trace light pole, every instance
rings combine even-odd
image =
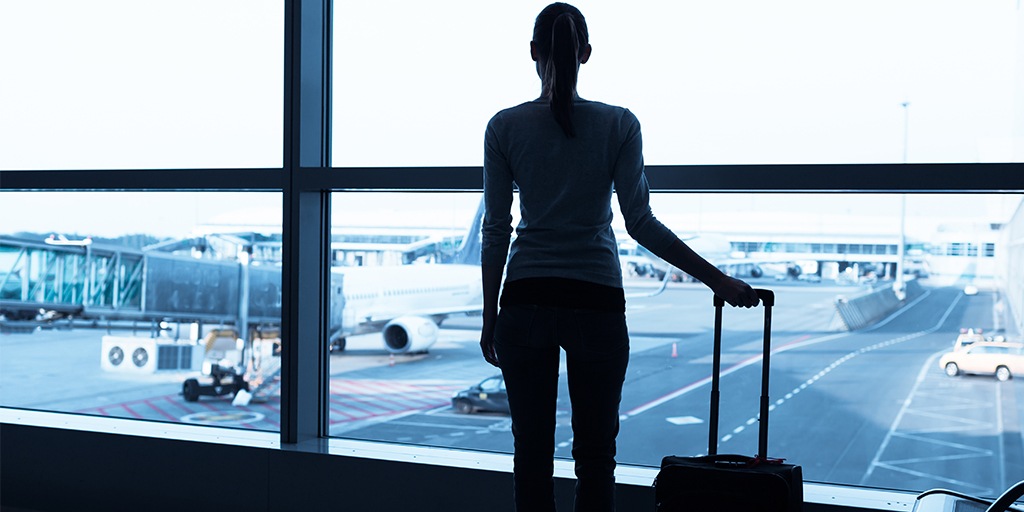
[[[905,241],[906,194],[904,192],[901,196],[900,239],[898,248],[896,274],[896,279],[894,285],[894,291],[898,299],[902,301],[905,297],[904,275]],[[909,101],[906,101],[901,104],[905,111],[904,127],[903,163],[907,164],[907,155],[909,124]]]

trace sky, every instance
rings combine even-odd
[[[1017,0],[793,0],[653,1],[580,0],[575,3],[587,18],[594,54],[580,71],[580,96],[628,107],[642,120],[646,164],[813,163],[902,162],[942,162],[1024,161],[1024,15]],[[268,0],[81,1],[24,2],[1,0],[0,19],[0,169],[49,169],[275,167],[281,166],[282,116],[283,2]],[[495,111],[537,97],[541,85],[527,51],[533,20],[547,1],[488,2],[449,0],[432,2],[355,0],[335,3],[333,150],[335,166],[480,165],[483,128]],[[115,236],[132,232],[177,238],[221,215],[248,208],[280,210],[280,194],[265,193],[5,193],[0,193],[0,234],[24,230]],[[776,212],[789,203],[796,219],[831,207],[865,219],[882,210],[891,219],[895,196],[835,197],[734,196],[738,211]],[[919,197],[908,204],[908,215],[928,231],[946,219],[1008,217],[1019,198]],[[716,216],[712,196],[655,196],[655,212],[678,231],[699,231]],[[351,195],[348,221],[371,222],[394,208]],[[475,199],[445,206],[448,219],[473,214]],[[402,204],[422,212],[435,207],[436,199],[420,196]]]
[[[580,73],[580,96],[630,108],[642,122],[647,164],[814,163],[877,163],[908,162],[1024,161],[1024,16],[1017,0],[721,0],[633,0],[580,0],[575,2],[587,18],[594,53]],[[283,2],[267,0],[111,0],[26,2],[0,1],[0,113],[0,169],[275,167],[281,166],[283,69]],[[541,85],[527,51],[534,18],[547,1],[481,2],[473,0],[397,1],[352,0],[335,3],[333,150],[335,166],[401,166],[480,165],[484,126],[496,111],[537,97]]]
[[[906,128],[906,160],[912,162],[1024,161],[1024,41],[1018,0],[819,0],[629,1],[581,0],[575,3],[586,17],[593,51],[590,61],[580,67],[579,90],[581,97],[627,107],[637,115],[643,127],[645,160],[649,164],[883,163],[903,161]],[[539,97],[540,83],[528,51],[534,17],[547,2],[376,2],[370,0],[336,3],[336,45],[361,51],[335,51],[334,165],[479,165],[484,127],[494,112]],[[386,28],[373,21],[386,20]]]

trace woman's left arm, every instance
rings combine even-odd
[[[500,367],[494,347],[494,333],[497,317],[499,293],[504,265],[481,265],[482,272],[483,304],[483,325],[480,344],[483,355],[486,361],[496,367]]]
[[[509,247],[512,217],[510,212],[513,192],[513,176],[509,165],[500,145],[497,131],[501,116],[500,112],[490,120],[486,129],[483,173],[484,195],[484,216],[481,228],[481,261],[483,304],[483,328],[481,334],[481,347],[485,360],[496,367],[499,365],[494,349],[494,329],[497,318],[500,286]]]

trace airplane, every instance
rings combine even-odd
[[[345,350],[347,336],[381,332],[386,350],[394,354],[426,352],[438,339],[440,322],[455,314],[478,314],[482,312],[482,290],[480,268],[480,229],[484,207],[482,199],[467,235],[450,261],[438,264],[420,265],[334,267],[331,271],[331,333],[329,347],[332,352]],[[763,272],[757,262],[729,257],[730,243],[720,235],[701,235],[685,239],[689,246],[718,266],[746,266],[748,274],[759,278]],[[655,272],[664,279],[660,287],[654,291],[626,294],[627,298],[655,296],[664,291],[671,276],[668,264],[642,247],[637,246],[639,257],[650,262]],[[635,256],[619,255],[623,263],[638,261]]]
[[[480,262],[480,231],[484,206],[482,200],[466,236],[449,261],[443,263],[419,265],[336,267],[331,268],[331,322],[330,351],[344,351],[347,336],[377,332],[382,332],[385,348],[393,354],[407,354],[427,351],[438,338],[440,323],[449,316],[459,314],[480,314],[483,308]]]
[[[48,238],[44,239],[44,243],[49,245],[64,246],[81,246],[83,247],[92,244],[92,238],[88,237],[82,240],[69,240],[65,235],[56,235],[51,234]]]
[[[715,233],[703,233],[687,237],[680,237],[693,251],[727,274],[736,277],[747,277],[758,278],[764,276],[766,272],[764,267],[781,267],[784,272],[780,275],[797,277],[802,269],[791,260],[781,255],[777,258],[733,258],[731,242],[722,235]],[[652,274],[665,282],[682,278],[683,273],[670,265],[664,260],[635,242],[622,242],[620,246],[620,259],[638,275]]]

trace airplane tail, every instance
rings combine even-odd
[[[484,201],[482,196],[479,205],[473,220],[466,235],[463,239],[459,246],[447,263],[456,264],[481,266],[481,232],[482,220],[484,213]]]

